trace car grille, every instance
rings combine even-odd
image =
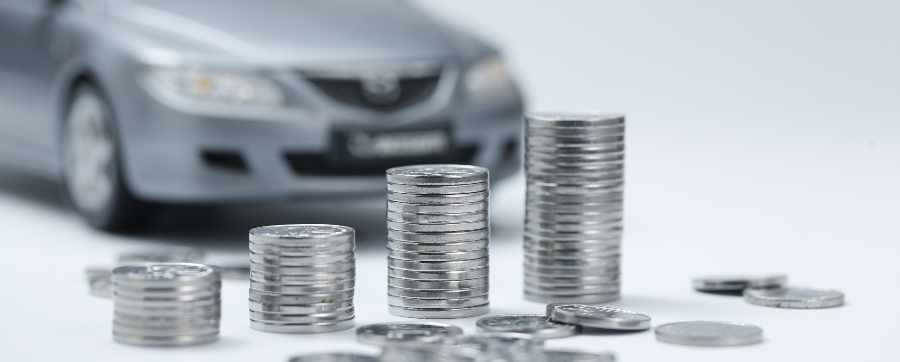
[[[463,145],[456,147],[446,155],[425,157],[392,158],[386,159],[360,160],[341,160],[325,154],[317,153],[288,152],[284,154],[285,159],[290,168],[298,175],[323,176],[360,176],[383,175],[386,170],[393,167],[415,164],[434,163],[451,163],[472,164],[480,148],[475,145]]]
[[[365,79],[313,77],[307,76],[308,80],[318,89],[327,96],[340,103],[352,106],[385,112],[399,110],[427,100],[434,94],[440,80],[440,75],[427,75],[429,76],[403,77],[396,79],[396,96],[386,100],[377,100],[367,93]]]

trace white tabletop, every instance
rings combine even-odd
[[[623,300],[616,304],[650,314],[656,325],[680,320],[719,320],[758,324],[766,331],[764,344],[733,348],[702,348],[667,345],[655,341],[652,332],[579,336],[549,342],[547,347],[615,351],[622,361],[768,361],[792,358],[814,361],[900,361],[900,252],[897,213],[900,191],[900,121],[897,35],[896,5],[855,2],[852,8],[813,1],[790,2],[763,1],[686,7],[663,1],[598,6],[593,2],[569,2],[544,10],[539,2],[466,0],[455,2],[427,1],[429,6],[447,11],[452,18],[481,28],[505,45],[537,108],[619,111],[629,114]],[[140,247],[191,245],[206,248],[215,260],[242,260],[246,254],[246,229],[260,224],[322,222],[349,224],[360,231],[356,306],[358,325],[403,319],[387,315],[383,209],[381,200],[355,204],[313,203],[290,205],[166,210],[163,220],[143,234],[124,236],[101,234],[81,225],[56,195],[58,185],[14,171],[0,171],[0,226],[3,242],[0,281],[7,291],[0,301],[4,323],[0,346],[7,360],[161,361],[283,361],[291,354],[338,350],[375,351],[356,343],[352,331],[317,335],[277,335],[249,330],[245,282],[225,282],[221,341],[194,348],[152,349],[118,345],[111,340],[111,301],[88,296],[83,267],[111,263],[116,253]],[[523,179],[519,176],[494,188],[491,290],[492,313],[542,313],[544,305],[523,301],[521,289],[521,238]],[[822,310],[788,310],[752,306],[738,298],[694,293],[689,278],[701,273],[785,272],[794,285],[839,289],[847,293],[847,306]],[[474,318],[448,321],[474,333]]]

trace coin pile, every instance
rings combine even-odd
[[[387,196],[388,256],[388,297],[390,313],[397,316],[416,318],[463,318],[486,314],[489,309],[488,287],[489,203],[489,172],[481,167],[462,165],[417,165],[394,168],[387,171],[388,192]]]
[[[524,238],[524,293],[527,300],[544,303],[601,303],[620,299],[620,251],[622,232],[624,180],[624,143],[625,121],[622,115],[547,113],[534,113],[526,116],[526,142],[525,163],[527,192]]]
[[[221,278],[218,272],[212,267],[200,264],[182,263],[160,263],[118,267],[113,270],[112,276],[114,307],[113,330],[114,340],[121,343],[146,346],[180,346],[207,343],[218,339],[221,310]]]
[[[355,231],[347,226],[313,224],[265,226],[252,229],[249,234],[250,281],[249,296],[250,327],[259,331],[283,333],[320,333],[344,330],[353,327],[354,311],[353,304],[355,272]]]

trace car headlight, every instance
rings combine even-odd
[[[179,97],[194,101],[231,105],[278,106],[283,105],[285,101],[285,95],[280,86],[273,81],[262,76],[246,72],[219,70],[210,70],[191,68],[172,68],[170,69],[158,69],[150,71],[145,80],[150,88],[157,93],[166,97]]]
[[[491,56],[476,63],[466,72],[464,80],[466,89],[468,94],[478,98],[485,97],[507,97],[515,93],[515,82],[504,61],[498,56]]]

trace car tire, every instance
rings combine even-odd
[[[152,208],[151,204],[138,200],[130,191],[123,175],[124,160],[121,156],[121,144],[116,127],[116,118],[109,101],[98,87],[89,83],[82,83],[76,87],[68,101],[62,131],[62,165],[66,195],[72,206],[83,219],[93,227],[104,231],[117,232],[133,230],[144,223]]]

